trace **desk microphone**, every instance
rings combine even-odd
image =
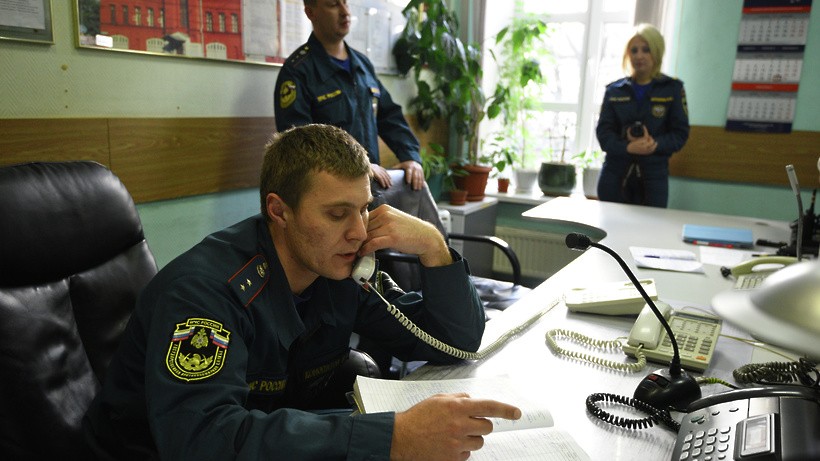
[[[644,299],[664,328],[671,342],[673,349],[673,357],[668,370],[664,369],[655,371],[641,381],[634,393],[634,398],[642,401],[657,408],[665,409],[670,406],[674,408],[685,408],[692,402],[701,397],[701,390],[695,379],[682,369],[677,341],[668,323],[625,262],[616,252],[606,246],[594,242],[586,235],[578,233],[571,233],[566,236],[565,242],[568,248],[583,251],[591,246],[606,252],[616,260]]]

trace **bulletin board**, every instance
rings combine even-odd
[[[53,36],[51,10],[51,0],[0,0],[0,39],[12,40],[48,44],[53,44]]]
[[[77,46],[83,48],[178,57],[218,60],[267,65],[281,65],[289,55],[307,40],[312,28],[304,13],[303,0],[78,0],[74,0],[76,9]],[[397,73],[391,50],[405,23],[400,2],[396,0],[349,0],[348,5],[351,12],[351,30],[345,41],[352,47],[368,56],[380,73]]]

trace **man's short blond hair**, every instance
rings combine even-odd
[[[312,180],[318,172],[326,172],[338,177],[352,180],[371,175],[370,164],[366,150],[347,132],[335,126],[316,124],[309,124],[276,133],[266,147],[260,179],[260,196],[262,213],[267,217],[266,204],[268,194],[275,193],[291,208],[297,209],[304,194],[312,185]]]

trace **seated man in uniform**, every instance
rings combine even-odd
[[[334,372],[348,357],[348,342],[352,331],[379,342],[399,358],[447,363],[456,360],[422,343],[390,315],[376,293],[364,290],[349,277],[356,258],[386,247],[418,255],[423,266],[423,296],[391,288],[389,278],[382,276],[384,296],[429,334],[460,349],[477,350],[485,326],[482,306],[469,279],[465,261],[447,246],[440,233],[431,225],[383,204],[371,212],[370,169],[366,151],[344,130],[326,125],[306,125],[277,134],[266,150],[261,177],[260,193],[262,213],[209,236],[163,268],[142,293],[101,390],[84,420],[87,437],[101,459],[261,459],[281,456],[290,459],[464,459],[483,445],[482,437],[493,430],[487,417],[518,418],[521,410],[501,402],[473,399],[461,394],[433,396],[404,412],[355,415],[345,412],[311,412]]]

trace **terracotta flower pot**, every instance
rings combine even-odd
[[[468,191],[460,189],[456,189],[449,191],[449,196],[450,198],[449,203],[453,205],[463,205],[467,202]]]
[[[460,169],[467,171],[467,175],[453,178],[457,188],[467,190],[467,201],[481,201],[485,196],[485,190],[492,167],[473,165],[465,165]]]
[[[498,183],[498,192],[501,193],[506,193],[508,190],[510,183],[510,179],[508,178],[499,178],[497,179]]]

